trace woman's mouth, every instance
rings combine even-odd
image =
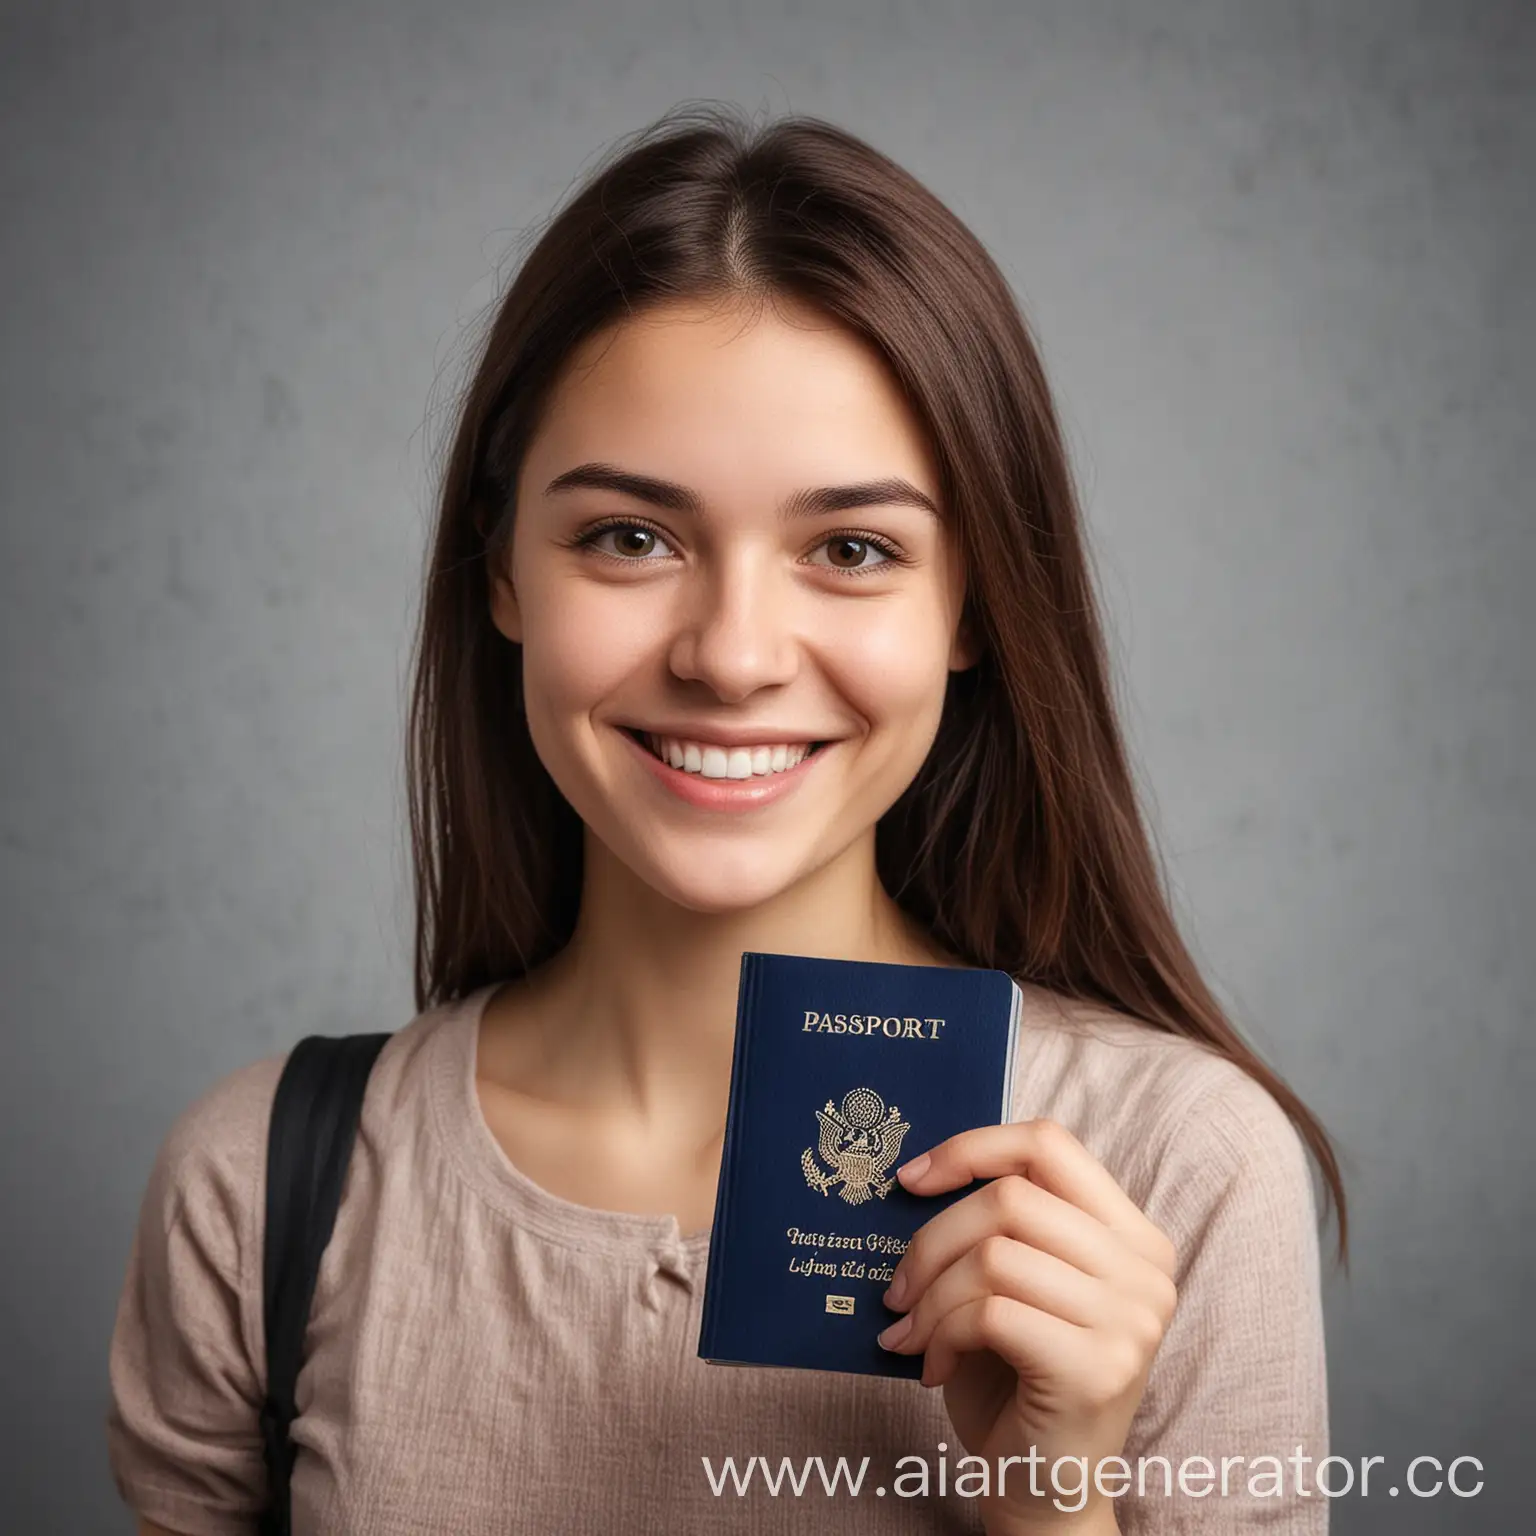
[[[725,747],[718,744],[660,735],[637,729],[626,728],[633,739],[663,763],[684,773],[714,780],[743,780],[773,776],[791,771],[826,743],[822,742],[768,742],[751,745]]]
[[[638,760],[670,794],[697,809],[715,812],[748,812],[763,808],[794,792],[821,761],[830,742],[765,742],[728,747],[715,743],[676,738],[622,726],[620,732],[632,745]]]

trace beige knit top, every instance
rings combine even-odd
[[[675,1219],[590,1209],[550,1194],[512,1166],[481,1115],[474,1079],[478,1018],[494,986],[421,1014],[387,1041],[370,1078],[334,1235],[322,1263],[295,1400],[294,1536],[509,1536],[513,1533],[980,1532],[977,1505],[938,1391],[907,1380],[707,1364],[696,1357],[709,1233],[681,1233]],[[1329,1450],[1318,1236],[1311,1178],[1300,1140],[1273,1099],[1244,1073],[1202,1046],[1029,986],[1013,1117],[1050,1116],[1068,1125],[1178,1247],[1179,1301],[1125,1448],[1130,1485],[1115,1501],[1123,1532],[1324,1532],[1328,1513],[1310,1472]],[[257,1415],[264,1389],[262,1249],[267,1121],[284,1054],[231,1071],[182,1112],[163,1143],[148,1182],[111,1341],[107,1444],[119,1493],[143,1517],[188,1536],[253,1534],[266,1483]]]

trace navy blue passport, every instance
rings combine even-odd
[[[896,1181],[895,1169],[954,1133],[1009,1119],[1022,993],[1002,970],[901,965],[749,952],[742,957],[728,1114],[711,1236],[698,1354],[712,1363],[803,1368],[898,1377],[920,1377],[923,1358],[882,1351],[876,1336],[897,1317],[880,1300],[913,1232],[976,1185],[935,1196],[913,1196]]]

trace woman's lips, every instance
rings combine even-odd
[[[702,809],[729,811],[749,811],[776,801],[803,782],[805,775],[834,743],[827,743],[809,753],[793,768],[748,779],[710,778],[673,767],[656,756],[626,729],[617,728],[619,734],[661,785],[686,803]]]

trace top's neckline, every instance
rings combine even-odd
[[[562,1245],[617,1256],[651,1255],[702,1256],[707,1250],[711,1228],[683,1234],[676,1216],[613,1211],[569,1201],[538,1184],[511,1161],[485,1121],[476,1086],[479,1028],[486,1009],[502,983],[490,983],[443,1008],[427,1047],[433,1120],[442,1145],[461,1174],[487,1202],[519,1227]]]

